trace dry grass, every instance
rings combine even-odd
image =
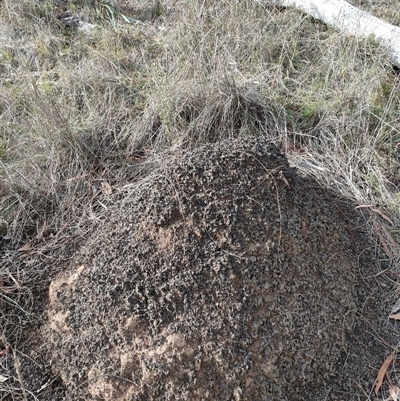
[[[119,188],[147,171],[143,160],[176,147],[192,148],[206,142],[243,135],[262,135],[280,144],[294,165],[364,204],[377,205],[395,224],[389,233],[399,243],[400,169],[400,99],[398,72],[391,67],[386,50],[372,39],[358,39],[340,34],[295,10],[275,8],[269,1],[229,0],[195,2],[187,0],[133,0],[106,2],[99,0],[70,1],[4,0],[0,4],[0,242],[2,248],[0,272],[0,324],[4,337],[17,346],[21,326],[31,319],[31,287],[37,284],[38,269],[43,269],[43,258],[66,233],[75,239],[85,234],[88,220],[95,218],[99,195],[109,187]],[[400,15],[395,1],[359,1],[352,3],[400,25]],[[67,10],[96,25],[95,29],[84,32],[65,27],[57,18]],[[30,242],[39,260],[23,268],[15,250]],[[398,267],[399,257],[393,248],[393,265]],[[123,16],[143,21],[140,25]]]

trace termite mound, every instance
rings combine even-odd
[[[363,217],[350,200],[297,173],[275,146],[262,139],[249,138],[208,145],[168,160],[161,169],[141,184],[120,194],[104,213],[103,220],[73,259],[68,271],[57,277],[50,286],[48,321],[42,331],[52,358],[52,369],[63,380],[69,399],[140,400],[341,400],[345,391],[347,400],[358,400],[362,390],[371,391],[376,372],[386,353],[381,344],[385,322],[376,275],[377,271]]]

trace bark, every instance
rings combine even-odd
[[[342,32],[360,37],[367,37],[371,35],[375,36],[381,43],[389,48],[392,60],[395,65],[400,68],[400,27],[388,23],[370,14],[355,7],[343,0],[282,0],[278,3],[285,7],[292,6],[335,28]]]

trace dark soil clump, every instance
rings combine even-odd
[[[75,257],[67,271],[52,281],[49,293],[48,323],[41,329],[54,373],[61,377],[70,400],[255,400],[364,400],[363,390],[371,391],[377,370],[388,352],[382,345],[384,320],[379,283],[373,277],[377,272],[366,235],[362,233],[363,220],[350,203],[312,180],[299,176],[275,147],[261,139],[233,140],[210,146],[177,157],[166,165],[162,171],[133,190],[119,195],[119,199],[104,212],[103,220]]]

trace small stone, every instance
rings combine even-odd
[[[235,401],[240,401],[242,398],[242,391],[240,387],[237,387],[234,391],[234,397]]]
[[[192,357],[193,353],[194,353],[194,349],[192,347],[188,346],[184,348],[183,354],[187,357],[189,358]]]

